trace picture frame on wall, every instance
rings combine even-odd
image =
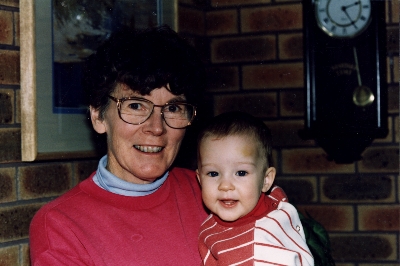
[[[140,29],[163,24],[167,24],[177,31],[177,1],[147,0],[98,0],[84,1],[66,0],[44,0],[38,1],[20,0],[20,53],[21,83],[21,147],[22,161],[85,158],[97,156],[93,130],[88,117],[88,108],[83,103],[83,95],[81,85],[82,66],[84,59],[95,51],[99,44],[103,41],[114,31],[121,27],[128,27]]]

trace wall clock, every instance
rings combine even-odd
[[[305,139],[314,139],[328,153],[329,157],[339,163],[350,163],[361,158],[360,155],[365,148],[370,145],[375,138],[381,138],[386,136],[388,132],[387,123],[386,51],[385,1],[371,0],[304,0],[303,5],[303,27],[305,90],[306,99],[305,128],[300,132],[300,136]]]

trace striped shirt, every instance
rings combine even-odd
[[[215,215],[211,214],[201,226],[199,238],[199,249],[202,259],[204,265],[300,265],[304,266],[309,265],[314,265],[313,257],[306,243],[303,228],[296,209],[290,204],[287,201],[285,193],[279,187],[275,187],[269,195],[262,194],[256,207],[247,215],[234,222],[225,222],[221,220]]]

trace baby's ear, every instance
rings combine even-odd
[[[196,169],[196,175],[197,179],[201,186],[201,183],[198,169]]]
[[[266,170],[264,178],[264,183],[262,188],[262,192],[267,192],[271,187],[274,181],[276,173],[276,169],[274,167],[270,167]]]

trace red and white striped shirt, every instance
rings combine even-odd
[[[285,193],[278,187],[274,187],[270,195],[262,194],[257,205],[250,213],[236,221],[232,222],[225,222],[221,220],[215,215],[211,214],[201,226],[199,238],[199,249],[202,259],[203,265],[280,265],[299,265],[303,266],[314,265],[314,261],[310,251],[306,243],[303,228],[296,209],[292,205],[288,203]]]

